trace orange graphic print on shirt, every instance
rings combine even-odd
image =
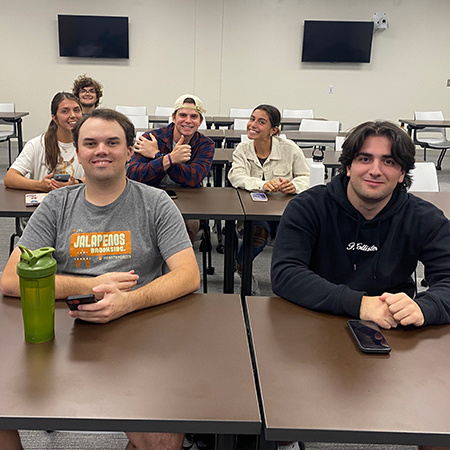
[[[85,263],[86,267],[91,267],[91,259],[94,257],[100,259],[113,255],[131,255],[131,246],[130,231],[112,231],[110,232],[92,232],[90,233],[76,232],[71,235],[70,246],[70,256],[75,258],[75,265],[79,268],[81,263]]]

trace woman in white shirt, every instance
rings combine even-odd
[[[247,134],[249,141],[240,143],[233,153],[233,161],[228,177],[233,187],[253,191],[263,191],[271,193],[279,192],[287,194],[296,194],[308,188],[310,169],[301,149],[292,141],[278,137],[279,133],[281,117],[280,111],[274,106],[264,104],[258,106],[254,109],[247,125]],[[262,252],[270,235],[274,237],[278,226],[278,222],[256,221],[254,225],[253,236],[254,243],[253,258]],[[237,269],[240,274],[242,267],[243,247],[241,243],[238,251],[237,260]],[[252,292],[257,293],[257,283],[253,278],[252,287]]]
[[[47,192],[68,185],[82,183],[84,175],[83,169],[78,160],[72,138],[72,131],[74,124],[82,118],[80,101],[72,94],[65,92],[59,92],[54,97],[51,103],[51,121],[46,132],[28,141],[24,148],[5,175],[4,184],[10,188]],[[66,174],[70,176],[67,182],[57,181],[52,177],[56,174]]]

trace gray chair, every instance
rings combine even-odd
[[[413,130],[413,140],[416,145],[418,145],[424,149],[424,160],[426,161],[426,149],[439,150],[441,151],[436,164],[436,169],[441,171],[442,162],[448,148],[450,148],[450,141],[446,138],[446,128],[430,127],[425,127],[425,128]],[[414,115],[415,120],[435,120],[439,121],[444,120],[444,117],[442,111],[424,111],[426,112],[416,111]]]

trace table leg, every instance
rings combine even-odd
[[[22,120],[23,119],[19,118],[16,123],[17,125],[17,129],[18,147],[18,153],[20,154],[23,148],[23,144],[22,127]]]
[[[235,222],[232,220],[227,220],[225,223],[225,235],[224,258],[224,284],[223,293],[234,293],[234,256],[236,243]]]
[[[216,439],[215,446],[216,450],[236,450],[237,448],[237,435],[228,435],[218,434],[220,435],[216,435]]]
[[[252,268],[253,260],[253,221],[247,220],[244,223],[243,250],[242,280],[241,291],[241,295],[244,296],[251,295]]]
[[[277,450],[278,446],[278,442],[276,441],[266,441],[264,435],[264,430],[262,430],[261,433],[258,438],[258,447],[257,445],[258,450]]]

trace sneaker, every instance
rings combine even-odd
[[[278,445],[278,450],[300,450],[300,447],[298,442],[291,442],[283,445],[281,444]]]

